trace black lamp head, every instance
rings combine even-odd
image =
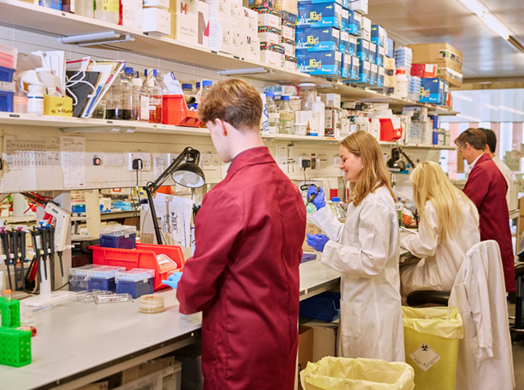
[[[400,152],[398,148],[392,148],[391,153],[391,157],[387,162],[387,166],[389,171],[392,172],[400,172],[406,169],[406,164],[400,157]]]
[[[202,187],[205,183],[205,175],[201,168],[198,165],[200,157],[200,151],[188,147],[187,150],[186,162],[179,165],[171,175],[172,179],[178,184],[190,188],[197,188]]]

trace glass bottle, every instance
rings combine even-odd
[[[279,113],[278,108],[274,100],[274,94],[271,92],[266,92],[266,105],[268,120],[268,133],[272,135],[277,133],[278,131]]]
[[[97,105],[94,110],[92,116],[92,118],[101,119],[105,119],[106,117],[107,101],[106,101],[108,94],[109,96],[110,91],[108,91],[104,97]]]
[[[289,103],[289,96],[281,96],[281,103],[279,107],[279,122],[278,129],[279,133],[286,134],[294,134],[294,120],[295,114],[292,108]]]
[[[142,79],[138,78],[134,78],[132,81],[133,87],[133,110],[132,119],[140,121],[149,122],[149,94],[147,89],[143,88],[143,83]]]
[[[155,68],[152,72],[153,73],[151,77],[148,82],[149,100],[149,123],[162,123],[162,88],[160,84],[157,79],[158,72]]]
[[[212,87],[212,81],[210,80],[203,80],[202,83],[202,88],[201,99],[202,101]]]
[[[132,85],[131,81],[134,72],[133,68],[127,67],[120,73],[120,77],[112,84],[110,91],[110,95],[107,99],[106,119],[125,120],[131,120],[132,104]]]
[[[185,100],[188,105],[194,103],[194,99],[195,99],[193,92],[193,88],[192,84],[188,83],[184,83],[183,82],[182,87],[184,98]]]

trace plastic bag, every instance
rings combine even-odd
[[[403,318],[403,322],[404,328],[410,328],[419,333],[433,335],[449,339],[463,339],[463,326],[462,319],[456,307],[440,307],[414,308],[402,306]]]
[[[414,389],[414,371],[412,367],[405,363],[397,362],[392,363],[381,360],[360,358],[355,359],[345,358],[326,357],[315,363],[309,362],[305,370],[300,372],[301,383],[304,390],[410,390]]]

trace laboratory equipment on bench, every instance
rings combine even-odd
[[[413,169],[416,167],[414,162],[410,158],[403,150],[403,149],[399,147],[397,148],[391,148],[391,158],[387,162],[387,167],[390,172],[397,173],[406,170],[406,163],[400,158],[401,153],[406,159]]]

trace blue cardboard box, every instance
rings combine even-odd
[[[341,77],[342,55],[338,50],[334,50],[318,52],[309,51],[301,49],[297,51],[297,58],[299,71],[319,76],[334,77],[336,78]]]
[[[337,50],[339,49],[340,33],[338,29],[333,27],[315,28],[311,27],[299,27],[296,32],[297,40],[297,49],[308,49],[308,51],[314,51]]]
[[[369,81],[370,79],[370,84],[374,86],[377,85],[378,73],[378,67],[376,64],[372,63],[371,65],[370,72],[370,76]]]
[[[378,73],[377,84],[376,82],[377,87],[384,87],[385,70],[384,67],[380,66],[378,68]]]
[[[421,94],[420,102],[426,103],[441,104],[445,104],[445,83],[443,79],[437,78],[422,78]]]
[[[349,34],[351,34],[355,36],[360,36],[361,32],[362,18],[361,14],[355,11],[351,10],[350,12],[349,10],[349,22],[347,30]]]
[[[385,47],[387,40],[387,33],[385,29],[381,26],[377,24],[371,26],[371,41],[376,44],[376,45],[381,47]]]
[[[348,52],[349,55],[356,56],[357,54],[357,38],[351,35],[349,35]]]
[[[377,50],[375,54],[375,63],[379,66],[384,66],[384,62],[385,50],[383,47],[377,46]]]
[[[349,52],[349,35],[348,33],[344,31],[340,31],[339,51],[344,54]]]
[[[359,79],[359,61],[358,57],[349,55],[344,53],[343,58],[341,73],[341,77],[347,81],[355,81]]]
[[[341,26],[341,31],[346,31],[346,33],[349,26],[349,12],[347,9],[343,8],[342,7]]]
[[[370,48],[369,49],[370,42],[366,40],[363,38],[357,38],[357,58],[358,56],[361,61],[374,61],[373,59],[369,58],[369,54]]]
[[[375,59],[377,50],[377,46],[373,43],[370,42],[369,44],[368,61],[372,62],[370,63],[375,63]]]
[[[342,25],[342,9],[341,5],[333,1],[321,3],[315,3],[310,0],[305,1],[300,1],[298,4],[298,11],[297,26],[320,27],[324,27],[328,26],[335,27],[340,29]]]
[[[360,60],[359,72],[359,76],[358,83],[360,83],[368,85],[370,84],[370,80],[371,64],[369,61],[364,61]]]

